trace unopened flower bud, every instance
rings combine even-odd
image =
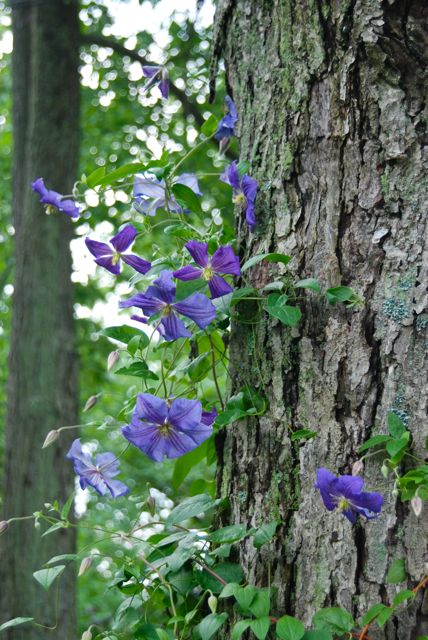
[[[381,472],[384,477],[387,478],[389,474],[389,466],[384,463],[381,468]]]
[[[37,519],[34,523],[34,527],[37,529],[40,529],[41,525],[39,521]]]
[[[214,614],[216,613],[218,600],[212,593],[208,599],[208,605],[212,613]]]
[[[413,511],[417,518],[418,517],[419,517],[422,511],[423,503],[422,504],[422,499],[417,495],[415,495],[411,500],[411,504]]]
[[[363,470],[364,466],[363,462],[362,460],[358,460],[354,462],[352,466],[352,476],[357,476],[361,474]]]
[[[86,402],[83,409],[83,412],[87,412],[88,411],[97,403],[98,399],[98,395],[93,395],[89,397]]]
[[[120,357],[119,350],[118,352],[117,350],[110,353],[107,360],[107,370],[110,371],[118,361]]]
[[[92,640],[92,635],[91,628],[89,628],[85,631],[84,631],[81,637],[81,640]]]
[[[81,562],[78,574],[79,577],[83,575],[91,566],[93,561],[91,556],[87,556]]]
[[[6,521],[0,521],[0,534],[4,533],[9,527],[9,523]]]
[[[148,508],[150,514],[153,516],[155,512],[156,502],[153,496],[149,495],[146,501],[146,504]]]
[[[42,449],[46,448],[49,446],[58,439],[59,435],[59,431],[57,430],[53,430],[49,431],[42,446]]]
[[[399,495],[399,491],[396,486],[395,488],[394,486],[394,488],[391,493],[394,498],[397,498]]]

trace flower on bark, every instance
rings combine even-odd
[[[151,269],[151,263],[131,253],[124,253],[133,243],[137,235],[137,230],[131,225],[127,225],[117,234],[113,236],[108,244],[87,238],[85,240],[86,245],[91,254],[95,257],[95,263],[104,268],[115,275],[119,274],[121,269],[120,262],[121,260],[133,268],[140,273],[145,274]]]
[[[73,462],[75,472],[79,477],[80,486],[83,490],[88,486],[93,487],[99,494],[104,496],[110,493],[113,498],[116,498],[125,495],[129,492],[129,488],[121,481],[112,479],[119,473],[119,464],[117,458],[113,453],[109,452],[98,454],[93,462],[91,454],[83,452],[80,439],[75,439],[66,457]]]
[[[240,179],[236,161],[233,161],[232,163],[221,176],[221,180],[232,186],[233,192],[233,202],[241,206],[245,209],[245,215],[246,223],[252,232],[256,224],[255,213],[255,203],[258,187],[258,182],[253,178],[245,174]]]
[[[147,177],[141,174],[135,174],[134,179],[133,192],[135,209],[143,215],[154,216],[159,208],[167,209],[170,213],[182,213],[186,212],[171,193],[167,194],[165,180],[159,180],[154,176],[150,175]],[[195,175],[191,173],[183,173],[174,180],[172,184],[181,184],[191,189],[196,195],[201,196],[198,181]]]
[[[235,133],[234,129],[238,119],[237,111],[234,103],[232,99],[227,95],[225,99],[226,105],[226,113],[220,121],[219,124],[218,129],[215,135],[215,138],[220,141],[220,146],[223,151],[229,141],[229,140]]]
[[[202,406],[199,400],[191,400],[183,398],[177,398],[167,401],[150,394],[144,393],[138,395],[131,422],[122,429],[124,437],[155,461],[160,462],[165,458],[176,458],[196,448],[212,434],[212,425],[216,416],[216,410],[209,413],[202,411]]]
[[[176,287],[172,279],[171,271],[164,270],[148,289],[145,293],[139,293],[120,303],[121,309],[134,306],[142,309],[145,315],[150,317],[158,313],[162,314],[157,329],[167,342],[182,337],[188,337],[192,335],[177,314],[183,315],[193,320],[199,328],[204,329],[212,322],[216,314],[216,309],[208,297],[200,293],[195,293],[180,301],[175,301],[176,293]]]
[[[159,89],[163,98],[167,100],[169,93],[169,77],[168,72],[166,68],[161,66],[143,66],[142,68],[144,77],[148,79],[145,86],[146,91],[153,86],[158,86]]]
[[[315,486],[320,492],[323,501],[326,508],[330,511],[338,508],[351,523],[355,525],[357,515],[365,516],[368,519],[376,518],[380,513],[384,500],[383,496],[375,492],[363,492],[364,480],[359,476],[344,475],[337,477],[323,467],[317,470],[317,479]]]
[[[218,248],[210,258],[208,254],[208,247],[207,243],[191,240],[184,245],[198,266],[187,265],[173,272],[173,276],[183,281],[188,281],[201,278],[207,282],[211,293],[211,298],[217,298],[232,292],[233,288],[221,275],[229,275],[240,276],[240,267],[239,258],[235,254],[230,246],[223,246]]]
[[[80,213],[80,209],[74,200],[65,197],[56,191],[47,189],[44,183],[44,178],[39,178],[31,184],[32,190],[40,196],[40,202],[46,205],[47,212],[51,212],[52,208],[58,209],[60,211],[73,218],[79,217]]]

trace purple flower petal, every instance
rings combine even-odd
[[[133,254],[122,254],[121,257],[124,262],[134,268],[138,272],[144,274],[148,272],[151,268],[151,263]]]
[[[129,492],[128,488],[123,482],[110,479],[119,473],[118,467],[119,463],[115,455],[110,452],[99,454],[96,458],[94,463],[90,455],[83,452],[81,446],[80,439],[75,439],[66,457],[73,461],[74,469],[79,476],[80,486],[84,490],[88,485],[92,487],[102,495],[106,495],[108,491],[111,493],[112,497],[118,497]]]
[[[237,167],[237,162],[233,161],[229,167],[227,171],[227,180],[234,190],[240,190],[241,186],[240,181],[240,179]]]
[[[173,272],[174,277],[183,281],[190,281],[201,277],[202,273],[201,269],[190,265],[187,265]]]
[[[105,477],[111,478],[119,473],[119,462],[116,456],[111,452],[103,452],[105,453],[98,454],[95,458],[95,466],[99,467]]]
[[[141,423],[136,423],[133,417],[133,422],[122,428],[122,433],[127,440],[136,446],[148,456],[152,459],[159,462],[163,460],[163,451],[158,449],[161,438],[157,424]]]
[[[254,179],[246,175],[244,175],[242,179],[242,190],[246,198],[246,222],[252,232],[256,224],[255,213],[255,201],[257,193],[258,186],[258,182]]]
[[[187,329],[182,321],[173,312],[168,315],[163,317],[160,324],[162,328],[161,334],[165,340],[170,341],[177,339],[181,337],[191,337],[191,332]]]
[[[162,96],[165,99],[167,99],[169,94],[169,79],[164,77],[158,85]]]
[[[148,421],[149,423],[162,424],[167,419],[168,409],[165,400],[159,398],[151,394],[143,393],[137,395],[136,407],[132,416],[138,419]]]
[[[204,295],[200,293],[195,293],[183,300],[174,304],[173,307],[180,313],[192,319],[200,329],[207,327],[212,322],[216,315],[216,309],[210,300]]]
[[[131,318],[132,320],[140,322],[144,324],[147,324],[147,318],[146,318],[143,316],[135,315],[131,315]]]
[[[112,480],[106,479],[105,483],[111,494],[113,498],[121,497],[128,494],[130,490],[124,483],[118,480]]]
[[[111,243],[117,252],[121,253],[130,247],[134,241],[137,234],[137,230],[131,225],[127,225],[117,234],[110,240]]]
[[[168,415],[168,422],[181,431],[186,431],[195,429],[200,424],[202,415],[202,410],[201,403],[197,400],[191,400],[183,398],[175,398],[172,402]]]
[[[135,295],[128,299],[120,302],[119,305],[120,308],[126,308],[135,306],[142,309],[146,315],[150,317],[155,314],[162,310],[165,306],[164,302],[156,298],[140,293]]]
[[[208,247],[207,243],[206,243],[193,240],[186,242],[185,247],[190,254],[194,261],[201,267],[206,267],[208,264]]]
[[[215,406],[210,412],[204,411],[202,413],[201,422],[206,425],[209,426],[213,424],[218,414],[217,409],[216,411]]]
[[[238,115],[234,104],[230,96],[226,96],[225,100],[227,107],[228,111],[222,119],[220,120],[218,129],[215,135],[215,139],[221,140],[225,138],[229,138],[234,135],[234,128],[236,123],[238,119]]]
[[[208,282],[208,284],[211,294],[212,299],[218,298],[233,292],[233,287],[228,283],[221,276],[213,275]]]
[[[364,484],[364,479],[360,476],[343,475],[338,478],[335,483],[335,493],[349,499],[356,494],[360,493],[362,491]]]
[[[148,78],[152,78],[153,77],[161,71],[161,67],[159,66],[143,66],[142,68],[144,77]]]
[[[352,506],[356,508],[357,511],[369,519],[376,517],[380,512],[383,505],[384,499],[382,495],[378,493],[374,492],[371,493],[367,492],[363,492],[357,496],[353,496],[352,501]]]
[[[351,509],[346,509],[341,513],[352,523],[350,524],[355,524],[356,522],[356,512]]]
[[[240,264],[239,257],[235,255],[233,249],[228,245],[219,248],[214,253],[210,262],[213,269],[216,273],[240,276]]]
[[[113,256],[114,252],[108,244],[101,242],[93,240],[92,241],[89,237],[85,238],[85,243],[87,247],[90,252],[94,257],[99,258],[109,256]]]
[[[39,178],[31,184],[32,189],[40,196],[40,202],[57,208],[71,217],[76,219],[80,214],[80,209],[73,200],[64,198],[61,194],[53,190],[49,190],[45,187],[43,178]]]
[[[111,256],[104,256],[106,257],[102,257],[95,260],[96,264],[104,268],[110,272],[115,275],[118,275],[120,272],[120,263],[119,261],[114,264],[113,261],[113,257]]]

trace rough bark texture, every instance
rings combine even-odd
[[[73,298],[69,244],[72,233],[72,222],[63,214],[48,215],[30,188],[30,182],[43,175],[50,187],[69,194],[75,177],[78,149],[79,82],[78,77],[78,15],[76,2],[56,0],[42,3],[17,3],[13,9],[13,27],[14,43],[13,66],[14,168],[13,203],[15,234],[15,285],[10,362],[3,518],[28,515],[42,508],[44,502],[64,501],[73,489],[72,469],[63,458],[69,444],[68,435],[43,452],[41,446],[48,430],[76,422],[77,406],[76,358],[73,333]],[[0,589],[0,622],[19,616],[34,616],[37,622],[56,628],[51,631],[26,626],[5,632],[5,640],[30,640],[49,637],[64,640],[75,640],[75,577],[69,568],[58,585],[47,594],[32,576],[51,556],[74,551],[74,532],[64,530],[43,538],[30,521],[13,524],[1,538]]]
[[[381,587],[393,558],[405,557],[411,588],[424,574],[427,557],[426,537],[428,514],[426,507],[419,519],[390,493],[394,482],[381,476],[379,459],[368,459],[364,472],[367,487],[384,492],[387,501],[380,519],[352,527],[338,512],[327,513],[313,484],[317,467],[324,466],[334,472],[349,473],[359,446],[372,434],[386,431],[386,414],[393,408],[408,422],[417,455],[426,456],[427,289],[428,251],[427,243],[428,165],[425,151],[427,116],[428,11],[425,0],[333,0],[221,0],[217,9],[213,67],[220,56],[225,58],[228,85],[238,108],[241,158],[251,162],[251,174],[261,182],[257,208],[258,230],[250,236],[240,216],[240,246],[243,257],[266,251],[281,251],[294,257],[290,267],[298,277],[317,277],[324,286],[350,285],[366,299],[362,311],[329,306],[311,294],[305,296],[302,325],[293,333],[274,321],[260,321],[254,325],[235,323],[232,355],[234,392],[248,380],[269,396],[270,410],[262,419],[236,423],[224,436],[218,488],[231,499],[230,521],[255,525],[278,518],[282,521],[277,542],[255,553],[249,542],[242,545],[239,555],[250,581],[265,586],[271,576],[278,589],[278,612],[295,614],[308,623],[317,609],[335,602],[358,616],[376,602],[389,602],[399,587]],[[428,633],[428,603],[421,593],[412,606],[390,621],[383,630],[370,629],[370,637],[406,640]],[[250,283],[262,287],[278,268],[263,262],[251,271]],[[308,428],[317,431],[317,437],[303,444],[290,441],[290,429]]]

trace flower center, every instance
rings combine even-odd
[[[241,205],[245,204],[246,200],[244,193],[241,191],[239,191],[233,196],[232,201],[235,204]]]
[[[162,311],[162,316],[168,316],[172,314],[173,310],[171,305],[166,303]]]
[[[119,262],[120,258],[120,254],[119,252],[115,252],[112,257],[112,264],[115,265]]]
[[[49,215],[57,212],[57,207],[56,207],[52,205],[46,205],[45,208],[47,214]]]
[[[211,280],[214,275],[214,272],[212,268],[208,266],[209,267],[205,267],[202,271],[202,278],[207,281]]]
[[[171,425],[165,420],[166,421],[162,424],[158,426],[158,430],[161,436],[165,436],[164,437],[168,436],[171,430]]]
[[[348,510],[350,508],[350,504],[348,500],[347,499],[342,497],[342,498],[339,499],[338,503],[338,507],[340,511]]]

